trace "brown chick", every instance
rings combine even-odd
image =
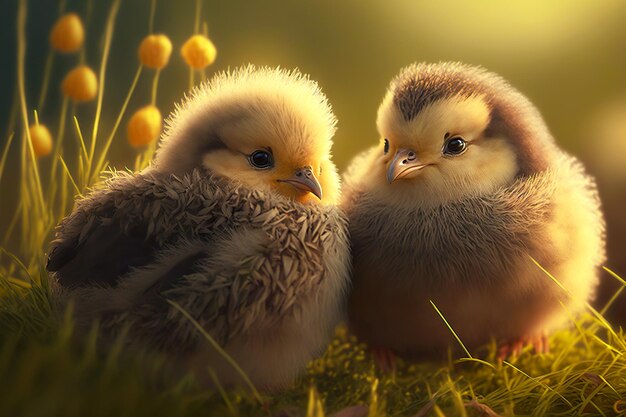
[[[547,349],[545,335],[566,321],[568,312],[577,313],[593,295],[597,280],[597,267],[604,259],[604,224],[594,183],[577,160],[558,148],[537,109],[521,94],[500,77],[483,69],[456,63],[412,64],[394,78],[378,110],[377,124],[381,142],[355,158],[345,176],[343,207],[349,216],[353,255],[353,288],[349,301],[350,324],[355,333],[377,351],[380,362],[389,365],[394,353],[406,357],[442,356],[455,341],[452,334],[431,303],[437,306],[466,347],[473,349],[494,339],[501,345],[501,357],[518,350],[522,343],[531,339],[539,350]],[[566,290],[562,289],[534,263],[534,259],[556,277]]]
[[[339,195],[339,179],[330,156],[335,119],[329,104],[317,84],[298,72],[249,66],[218,75],[193,91],[172,116],[152,166],[139,173],[118,173],[78,201],[74,211],[59,224],[47,266],[56,301],[63,308],[72,301],[75,319],[80,329],[87,330],[96,319],[106,342],[128,328],[128,345],[164,352],[178,375],[192,370],[201,381],[211,381],[210,368],[221,384],[229,386],[244,383],[239,367],[259,389],[276,390],[288,386],[305,369],[306,363],[323,349],[342,314],[349,277],[349,248],[345,216],[334,204]],[[210,335],[224,351],[215,348],[202,333]]]

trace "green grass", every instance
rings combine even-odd
[[[99,347],[97,327],[85,337],[75,338],[69,313],[59,316],[52,307],[46,286],[37,284],[27,289],[3,279],[0,283],[2,299],[0,306],[0,415],[58,415],[177,416],[278,415],[282,412],[292,415],[323,416],[356,404],[370,405],[370,416],[459,415],[512,415],[561,416],[580,415],[616,415],[614,410],[626,408],[626,339],[622,331],[615,332],[598,317],[587,315],[576,321],[571,329],[559,331],[550,337],[551,352],[541,356],[525,350],[519,358],[501,363],[495,359],[495,345],[490,346],[486,358],[452,358],[445,363],[406,363],[401,360],[395,375],[381,373],[375,366],[364,345],[360,344],[340,326],[323,357],[311,362],[304,377],[288,391],[259,400],[246,388],[221,392],[198,386],[192,377],[171,378],[166,357],[147,352],[122,350],[122,339],[107,348]]]
[[[19,127],[6,133],[6,142],[0,151],[0,178],[19,178],[19,199],[11,217],[0,222],[0,399],[0,416],[188,416],[271,415],[321,417],[358,404],[369,405],[369,416],[484,416],[507,415],[565,416],[578,415],[599,416],[626,415],[626,338],[621,330],[614,330],[600,314],[590,308],[584,316],[571,319],[571,327],[550,336],[550,354],[535,355],[527,350],[517,359],[501,363],[495,359],[495,345],[488,346],[481,358],[451,356],[446,363],[399,363],[396,375],[380,373],[366,349],[340,326],[322,358],[311,361],[305,375],[287,392],[260,398],[248,387],[225,391],[202,388],[190,376],[173,378],[168,358],[152,353],[122,349],[123,339],[104,348],[98,341],[97,326],[85,338],[74,334],[70,311],[61,314],[52,307],[45,270],[45,252],[55,224],[70,211],[73,197],[86,192],[106,167],[110,149],[118,138],[117,131],[126,116],[127,106],[142,73],[142,67],[129,76],[129,92],[117,109],[102,109],[100,95],[93,119],[81,123],[73,114],[66,133],[67,100],[63,101],[51,164],[46,165],[34,157],[26,127],[34,109],[26,101],[23,73],[26,44],[25,22],[27,15],[25,1],[21,0],[18,21],[18,60],[19,102],[11,113],[21,118]],[[113,32],[118,2],[114,0],[103,37],[105,46],[100,68],[100,84],[104,85],[109,42]],[[116,123],[103,139],[97,122],[104,111],[109,111]],[[135,170],[146,166],[154,151],[154,145],[137,155]],[[6,160],[11,150],[19,155],[19,172],[6,172]],[[64,150],[63,137],[74,133],[77,145],[76,155]],[[52,63],[45,66],[44,85],[48,84]],[[90,126],[95,121],[93,132],[82,131],[81,125]],[[6,183],[0,183],[0,195],[5,191]],[[17,125],[12,117],[8,126]],[[153,19],[155,2],[149,17]],[[42,90],[40,103],[46,98]],[[213,348],[207,340],[206,349]]]

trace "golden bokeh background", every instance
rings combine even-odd
[[[213,72],[248,63],[299,69],[318,81],[330,99],[339,120],[333,155],[341,170],[355,153],[376,143],[375,114],[389,81],[402,67],[416,61],[454,60],[483,66],[504,76],[538,106],[560,145],[583,160],[599,182],[609,225],[610,251],[608,265],[626,276],[626,223],[623,206],[626,201],[626,3],[622,0],[523,0],[510,1],[480,0],[465,1],[419,0],[215,1],[202,1],[201,19],[208,23],[208,32],[218,49],[217,61],[206,72],[209,77]],[[148,31],[150,0],[123,0],[116,23],[106,81],[101,133],[107,135],[138,67],[137,46]],[[175,47],[169,66],[162,72],[157,103],[165,115],[188,89],[189,73],[179,54],[180,45],[193,33],[195,0],[158,0],[154,31],[168,34]],[[48,47],[48,33],[59,13],[57,0],[30,0],[27,27],[27,94],[30,105],[38,98]],[[7,140],[15,89],[15,57],[17,0],[0,0],[0,146]],[[65,10],[78,12],[87,22],[87,63],[96,69],[100,61],[104,24],[112,0],[92,0],[93,12],[87,17],[88,0],[67,0]],[[49,98],[39,118],[56,132],[61,99],[59,85],[64,74],[79,61],[77,56],[56,56]],[[114,141],[111,163],[118,168],[132,165],[137,152],[128,145],[123,126]],[[13,177],[6,173],[0,188],[0,228],[14,207]],[[135,109],[149,102],[151,73],[145,69],[122,126]],[[95,109],[94,102],[78,106],[75,112],[86,130],[90,129]],[[9,172],[18,173],[16,148],[10,158]],[[73,132],[70,128],[65,141],[71,147]]]

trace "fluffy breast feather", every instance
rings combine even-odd
[[[552,206],[551,199],[557,187],[557,174],[553,169],[531,176],[518,178],[510,185],[485,196],[472,197],[436,207],[409,209],[388,205],[372,191],[359,188],[359,184],[346,180],[346,211],[349,218],[356,269],[376,268],[376,264],[397,266],[394,276],[399,280],[406,280],[418,276],[431,286],[441,282],[489,286],[490,282],[476,282],[476,277],[480,276],[492,279],[506,274],[515,260],[513,255],[528,251],[529,247],[537,243],[537,235],[551,214]]]

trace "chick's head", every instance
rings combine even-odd
[[[252,188],[273,191],[299,202],[333,204],[339,198],[339,178],[330,154],[336,120],[329,104],[317,84],[298,72],[249,66],[227,73],[219,74],[209,82],[197,88],[176,110],[167,123],[167,128],[153,168],[163,172],[181,174],[202,167],[218,175],[239,181]]]
[[[381,139],[378,152],[374,153],[367,168],[374,187],[400,203],[412,206],[416,204],[436,205],[486,193],[510,182],[519,174],[529,174],[544,169],[552,140],[535,108],[519,93],[498,76],[480,69],[459,64],[442,63],[412,65],[404,69],[392,82],[378,112],[377,125]]]

